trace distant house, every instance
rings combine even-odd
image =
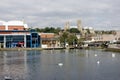
[[[39,34],[41,37],[41,45],[42,43],[41,47],[44,48],[51,48],[60,47],[60,45],[59,41],[57,37],[54,33],[39,33]]]
[[[85,38],[88,40],[84,41],[84,43],[89,45],[90,46],[99,46],[103,44],[103,43],[107,44],[107,43],[120,43],[120,31],[116,31],[116,34],[97,34],[88,38]],[[119,45],[120,46],[119,44],[116,45],[118,46]],[[113,45],[111,44],[112,45],[113,48]],[[116,47],[115,45],[114,47]],[[109,45],[110,45],[110,44],[109,44]]]
[[[96,35],[92,37],[91,36],[91,41],[96,42],[114,42],[119,41],[120,37],[120,31],[116,31],[116,34],[106,34]]]

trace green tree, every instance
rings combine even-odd
[[[38,32],[51,33],[59,34],[59,33],[61,30],[61,28],[57,27],[58,28],[50,27],[46,27],[41,29],[40,28],[36,28],[33,30],[36,30]],[[31,30],[31,28],[27,29],[30,30]]]
[[[57,27],[54,31],[55,34],[59,34],[59,33],[61,30],[61,28]]]
[[[38,32],[44,32],[44,29],[36,28],[34,29]]]
[[[83,40],[84,42],[85,40],[85,38],[80,38],[78,41],[78,45],[80,46],[84,44]]]
[[[60,37],[60,42],[64,44],[64,48],[65,46],[65,44],[68,43],[70,45],[76,45],[78,40],[75,34],[67,32],[63,32],[63,33]]]
[[[86,29],[88,35],[89,33],[90,35],[90,30],[88,29]]]
[[[69,44],[69,45],[73,45],[77,44],[77,40],[78,40],[75,34],[69,34],[68,38],[67,39],[67,40]]]
[[[44,28],[43,32],[48,33],[53,33],[57,34],[62,30],[59,28],[49,27],[45,27],[47,28]]]
[[[44,28],[44,33],[50,33],[50,29],[51,28],[48,27]]]
[[[66,41],[67,43],[69,33],[67,32],[63,32],[63,34],[59,36],[61,37],[59,38],[61,43],[63,43],[65,48]]]
[[[76,28],[72,28],[68,31],[71,33],[80,33],[80,31]]]

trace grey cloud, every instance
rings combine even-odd
[[[0,7],[0,15],[2,15],[0,18],[0,19],[7,20],[21,19],[24,18],[29,25],[32,26],[42,27],[45,26],[59,26],[63,27],[65,22],[69,20],[71,23],[71,25],[76,25],[76,21],[79,19],[81,19],[83,23],[83,26],[91,26],[95,28],[96,29],[100,29],[101,25],[104,26],[106,26],[107,22],[110,22],[110,24],[115,25],[120,25],[119,23],[120,19],[119,20],[120,14],[120,4],[119,6],[120,1],[118,0],[82,0],[43,0],[25,0],[21,1],[15,0],[1,0]],[[120,29],[119,27],[115,27],[118,29]],[[105,29],[107,29],[106,27]]]

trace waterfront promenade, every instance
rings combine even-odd
[[[0,51],[10,51],[19,50],[17,51],[22,50],[48,50],[59,49],[57,50],[62,49],[66,49],[61,47],[60,47],[58,48],[0,48]]]
[[[102,49],[104,51],[119,52],[120,52],[120,48],[116,47],[118,48],[114,47],[104,48],[96,48],[98,47],[94,48],[96,47],[92,48],[79,48],[81,49],[77,48],[72,48],[74,47],[68,48],[59,47],[55,48],[0,48],[0,51],[14,51],[18,50],[16,51],[24,50],[22,51],[29,50],[55,50],[68,49],[80,49],[78,50],[85,49],[92,49],[90,50],[94,49],[97,50]]]

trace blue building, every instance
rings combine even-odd
[[[40,41],[41,43],[40,39],[40,35],[35,31],[33,30],[30,31],[26,29],[28,29],[28,25],[23,21],[18,21],[14,20],[12,21],[7,21],[9,22],[1,21],[0,22],[0,48],[11,48],[18,47],[33,48],[39,47],[41,46]]]
[[[19,30],[0,30],[0,47],[3,48],[13,48],[17,47],[32,48],[36,48],[41,46],[40,35],[38,35],[38,33],[34,31]]]

